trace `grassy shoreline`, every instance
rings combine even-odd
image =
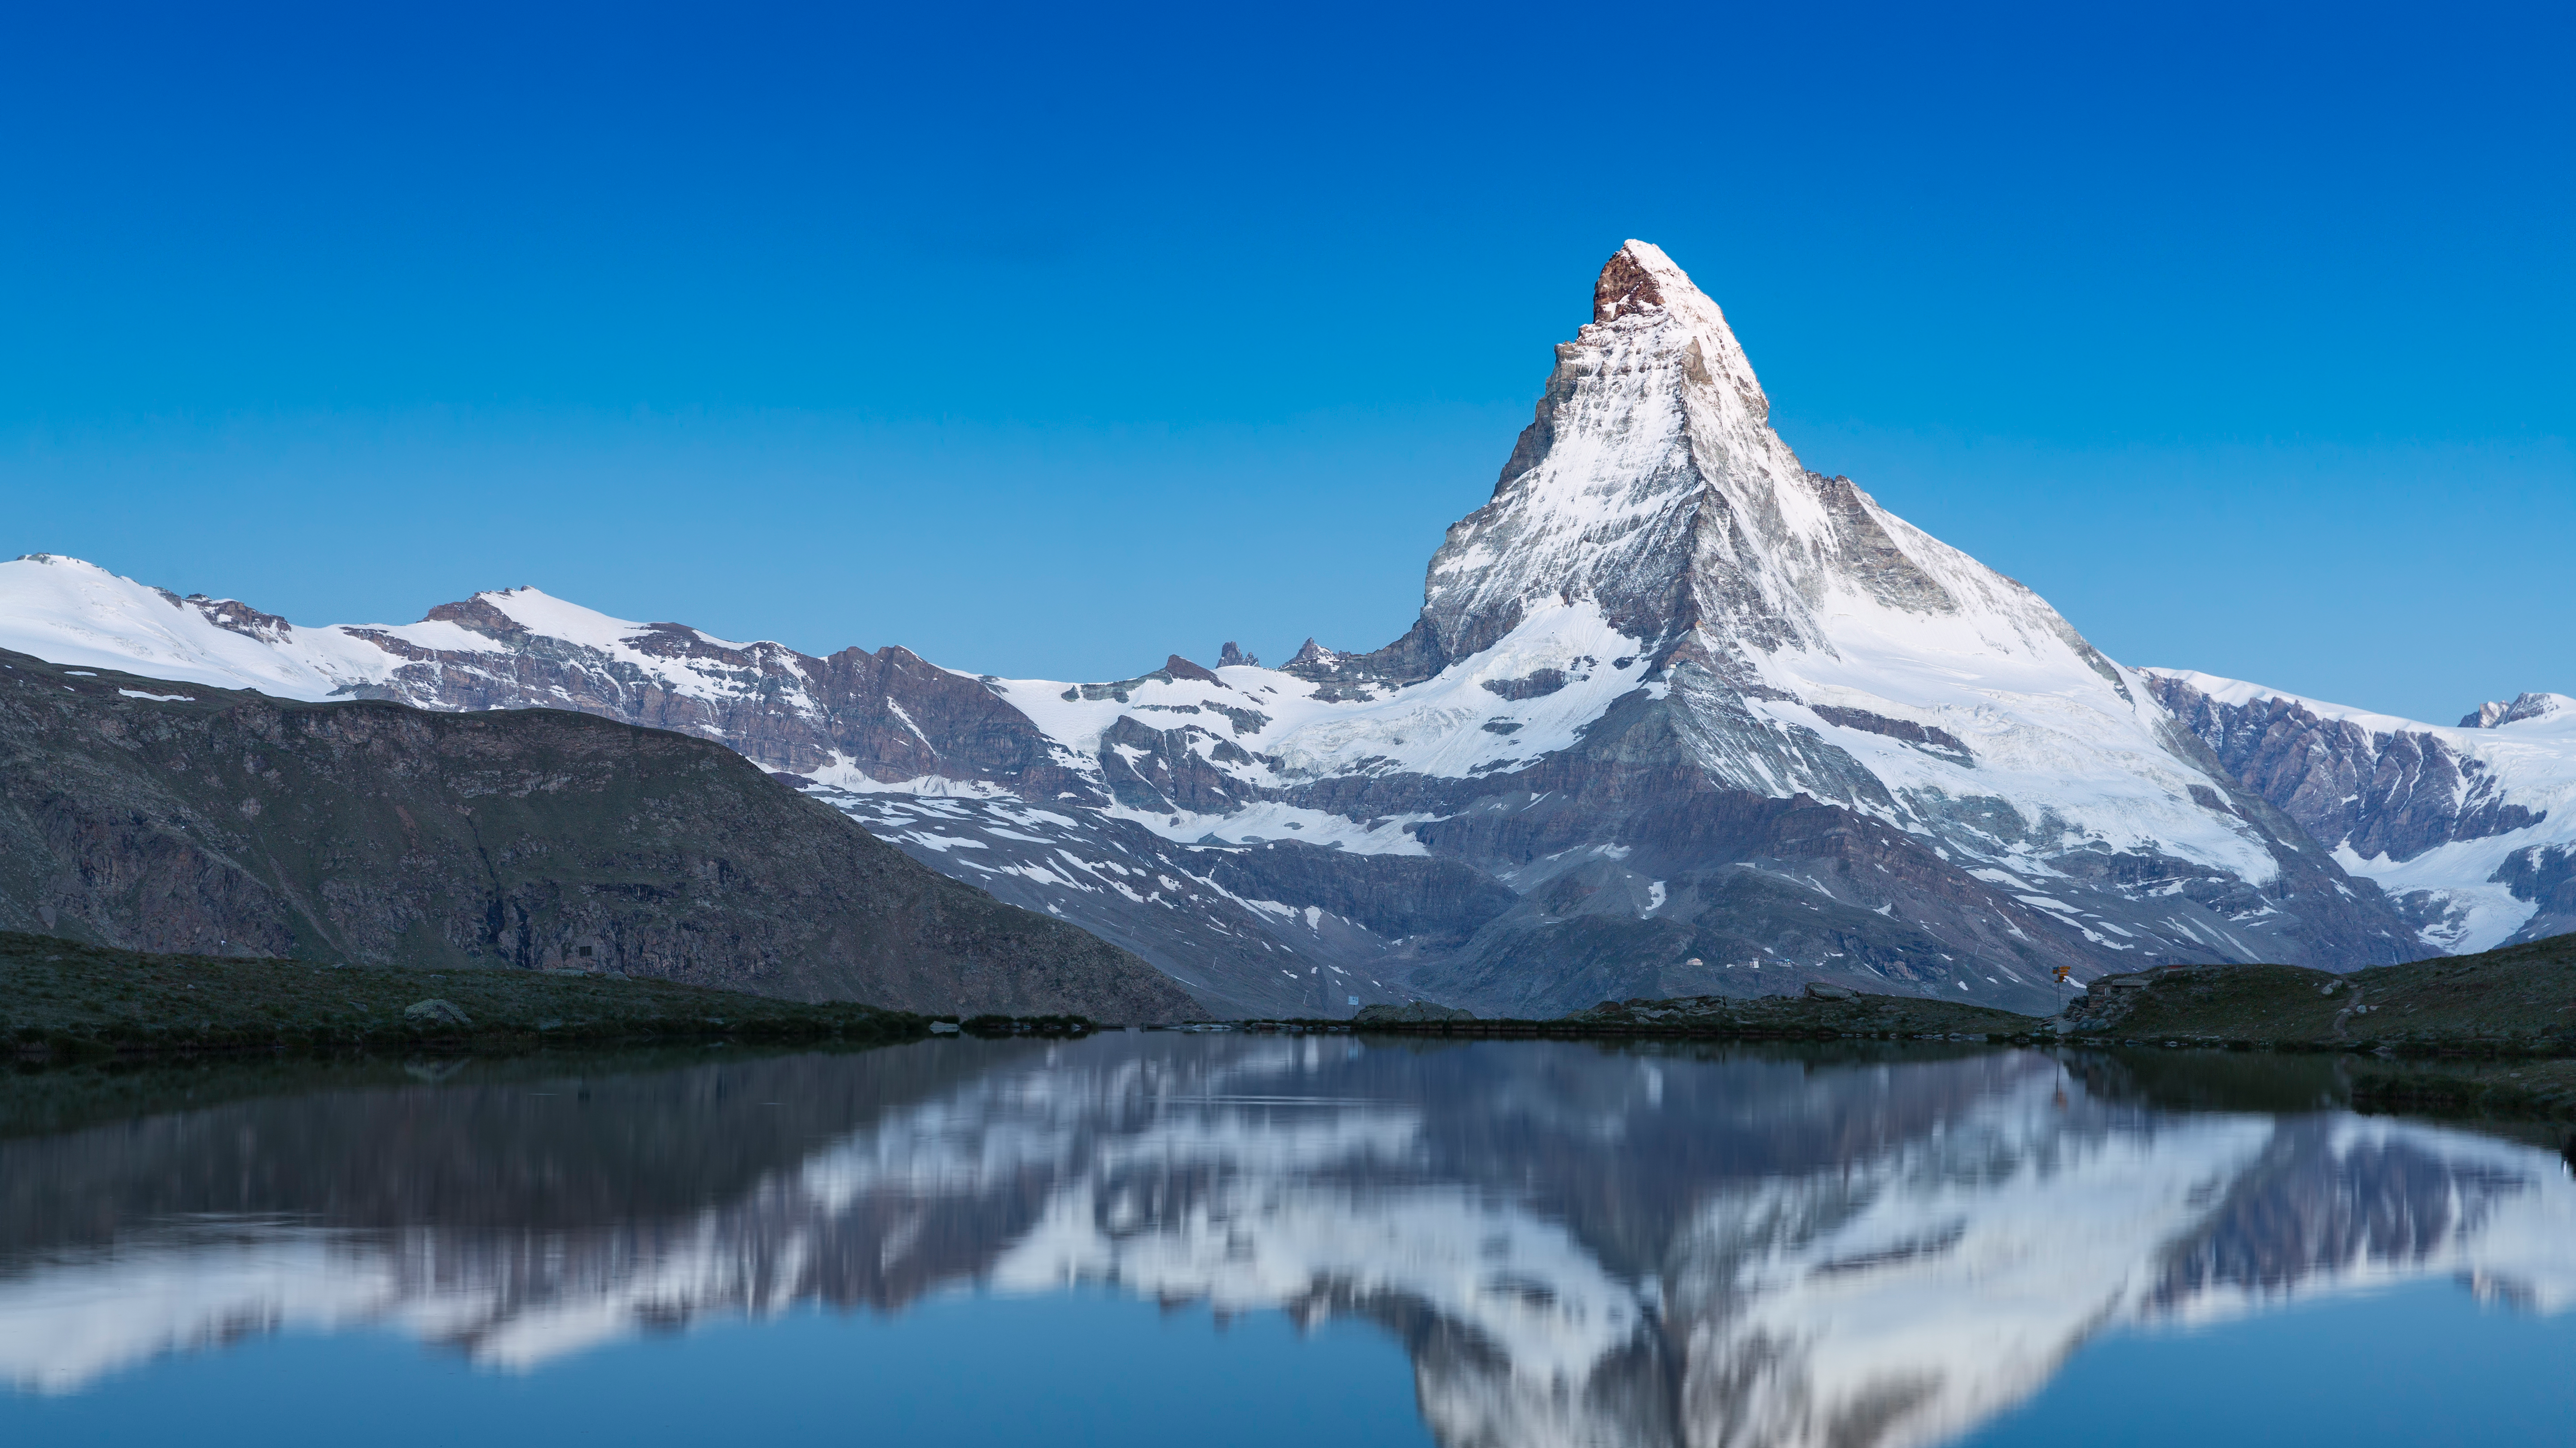
[[[423,970],[282,960],[151,954],[93,946],[54,937],[0,931],[0,1042],[21,1061],[285,1051],[323,1054],[354,1051],[509,1054],[555,1046],[601,1046],[718,1039],[793,1042],[909,1040],[929,1034],[929,1019],[850,1002],[799,1002],[666,981],[504,969]],[[448,1002],[464,1020],[405,1014],[427,1000]]]
[[[2301,967],[2262,964],[2174,966],[2098,979],[2067,1017],[2076,1039],[2344,1052],[2405,1057],[2541,1058],[2576,1055],[2576,937],[2559,937],[2468,956],[2444,957],[2341,974]]]
[[[1615,1039],[1640,1038],[1763,1041],[1906,1040],[2033,1041],[2051,1039],[2041,1019],[1992,1008],[1916,997],[1849,992],[1830,1000],[1804,996],[1704,997],[1606,1002],[1588,1010],[1552,1020],[1457,1017],[1436,1019],[1312,1020],[1243,1023],[1248,1027],[1395,1035],[1476,1038]]]

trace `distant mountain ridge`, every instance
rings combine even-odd
[[[2576,931],[2576,698],[2528,692],[2509,702],[2490,702],[2448,728],[2321,702],[2206,674],[2148,669],[2149,688],[2244,784],[2296,820],[2352,873],[2382,885],[2435,947],[2461,954]]]
[[[928,865],[1135,949],[1220,1011],[1327,1013],[1420,994],[1520,1015],[1554,1014],[1607,997],[1765,991],[1816,978],[2033,1009],[2054,998],[2049,976],[2216,957],[2346,967],[2408,959],[2470,937],[2430,902],[2394,903],[2215,735],[2158,694],[2157,677],[2112,663],[2034,593],[1892,516],[1848,480],[1807,471],[1768,425],[1768,400],[1718,307],[1654,246],[1629,242],[1596,280],[1594,321],[1566,343],[1489,502],[1455,525],[1428,567],[1422,616],[1400,640],[1368,654],[1309,645],[1280,668],[1183,660],[1107,684],[1003,679],[944,670],[899,647],[815,657],[676,624],[617,621],[527,588],[479,594],[410,625],[301,629],[232,600],[182,599],[64,559],[0,564],[0,644],[58,659],[308,697],[383,697],[434,709],[565,707],[718,739],[829,801]]]

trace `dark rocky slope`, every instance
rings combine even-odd
[[[918,1011],[1073,1012],[1111,1021],[1193,1018],[1198,1009],[1168,980],[1125,951],[927,870],[718,744],[559,710],[435,713],[383,702],[316,704],[53,666],[24,655],[0,654],[0,926],[137,949],[414,966],[593,968],[805,999],[852,999]]]

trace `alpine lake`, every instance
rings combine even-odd
[[[2576,1441],[2576,1187],[2564,1125],[2354,1114],[2346,1057],[1879,1042],[1815,1045],[1472,1040],[1226,1031],[1116,1031],[1067,1040],[959,1038],[801,1055],[699,1045],[650,1054],[55,1068],[0,1077],[0,1439],[8,1445],[1022,1444],[1121,1445],[1770,1445],[2508,1444]]]

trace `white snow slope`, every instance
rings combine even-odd
[[[300,627],[231,599],[187,598],[116,575],[83,560],[33,553],[0,565],[0,646],[58,663],[112,668],[153,677],[307,700],[352,696],[374,685],[398,694],[424,654],[484,656],[499,682],[520,647],[436,617],[412,624]],[[473,594],[472,601],[518,625],[530,638],[573,645],[647,674],[671,693],[709,699],[741,694],[737,670],[711,666],[703,659],[646,654],[633,641],[654,634],[657,626],[620,620],[524,587]],[[786,650],[781,645],[733,644],[690,630],[714,650]]]
[[[263,692],[282,698],[322,700],[355,684],[382,682],[398,661],[381,646],[343,628],[298,629],[229,600],[190,599],[122,577],[82,560],[33,553],[0,565],[0,647],[63,664],[111,668],[157,678]],[[418,636],[431,647],[473,648],[473,636],[449,624],[421,623],[386,633]]]

